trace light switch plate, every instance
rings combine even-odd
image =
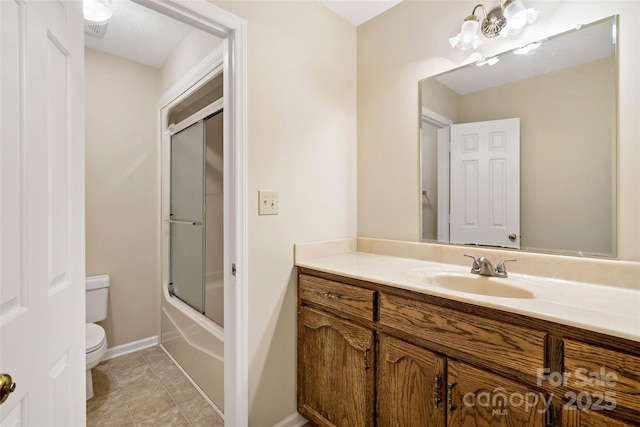
[[[259,215],[276,215],[279,213],[279,209],[278,192],[268,191],[259,191]]]

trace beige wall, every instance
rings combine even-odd
[[[293,243],[350,237],[356,235],[356,28],[317,2],[265,1],[223,1],[216,4],[247,21],[248,37],[248,240],[249,370],[250,426],[272,426],[296,411],[296,284],[293,256]],[[258,216],[258,190],[279,191],[280,210],[278,216]]]
[[[420,215],[418,143],[418,80],[458,67],[471,60],[470,53],[452,49],[446,40],[456,33],[463,18],[468,15],[476,3],[469,1],[418,1],[406,0],[385,13],[358,27],[358,236],[388,238],[403,240],[418,240]],[[618,161],[618,256],[623,259],[640,260],[640,194],[634,188],[640,180],[640,146],[637,141],[639,135],[640,83],[637,78],[640,73],[640,28],[634,24],[640,14],[640,2],[610,1],[581,2],[577,1],[546,2],[530,1],[526,4],[540,9],[539,20],[515,38],[486,40],[478,51],[485,57],[570,29],[581,23],[590,22],[620,13],[619,37],[619,109],[618,132],[619,138]]]
[[[102,323],[107,334],[108,346],[112,347],[149,337],[158,335],[159,301],[157,251],[157,226],[154,220],[157,216],[157,103],[159,84],[159,70],[89,49],[85,49],[86,105],[85,131],[86,145],[86,275],[107,274],[111,276],[108,317]]]
[[[164,94],[167,91],[179,80],[203,59],[222,43],[222,40],[212,35],[194,28],[185,38],[179,46],[169,57],[161,69],[160,78],[160,94]]]
[[[454,123],[460,123],[459,114],[460,116],[460,95],[434,78],[424,80],[419,83],[419,87],[421,92],[421,105],[436,113],[441,115],[449,119]]]

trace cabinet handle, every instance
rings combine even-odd
[[[368,354],[370,350],[369,348],[365,348],[364,353],[364,368],[365,372],[369,370],[370,368],[368,357]]]
[[[332,300],[336,300],[340,299],[340,296],[336,294],[328,292],[324,292],[322,295],[327,298]]]
[[[452,416],[454,411],[458,408],[457,407],[453,405],[453,388],[455,387],[456,383],[448,383],[448,398],[449,416]]]
[[[435,408],[437,409],[442,401],[440,395],[440,390],[442,381],[440,377],[436,376],[434,380],[435,381],[434,392]]]

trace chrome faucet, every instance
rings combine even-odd
[[[504,264],[507,262],[515,262],[518,260],[512,259],[505,259],[499,262],[497,266],[494,268],[491,262],[486,258],[482,256],[476,258],[474,255],[464,254],[464,256],[469,257],[473,259],[473,265],[472,263],[471,273],[476,274],[493,277],[507,278],[507,272]]]

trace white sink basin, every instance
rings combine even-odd
[[[495,297],[508,298],[532,299],[536,296],[530,291],[517,285],[520,283],[526,287],[526,280],[519,279],[490,277],[468,273],[463,274],[450,272],[438,273],[427,275],[422,279],[427,284],[455,291]]]

